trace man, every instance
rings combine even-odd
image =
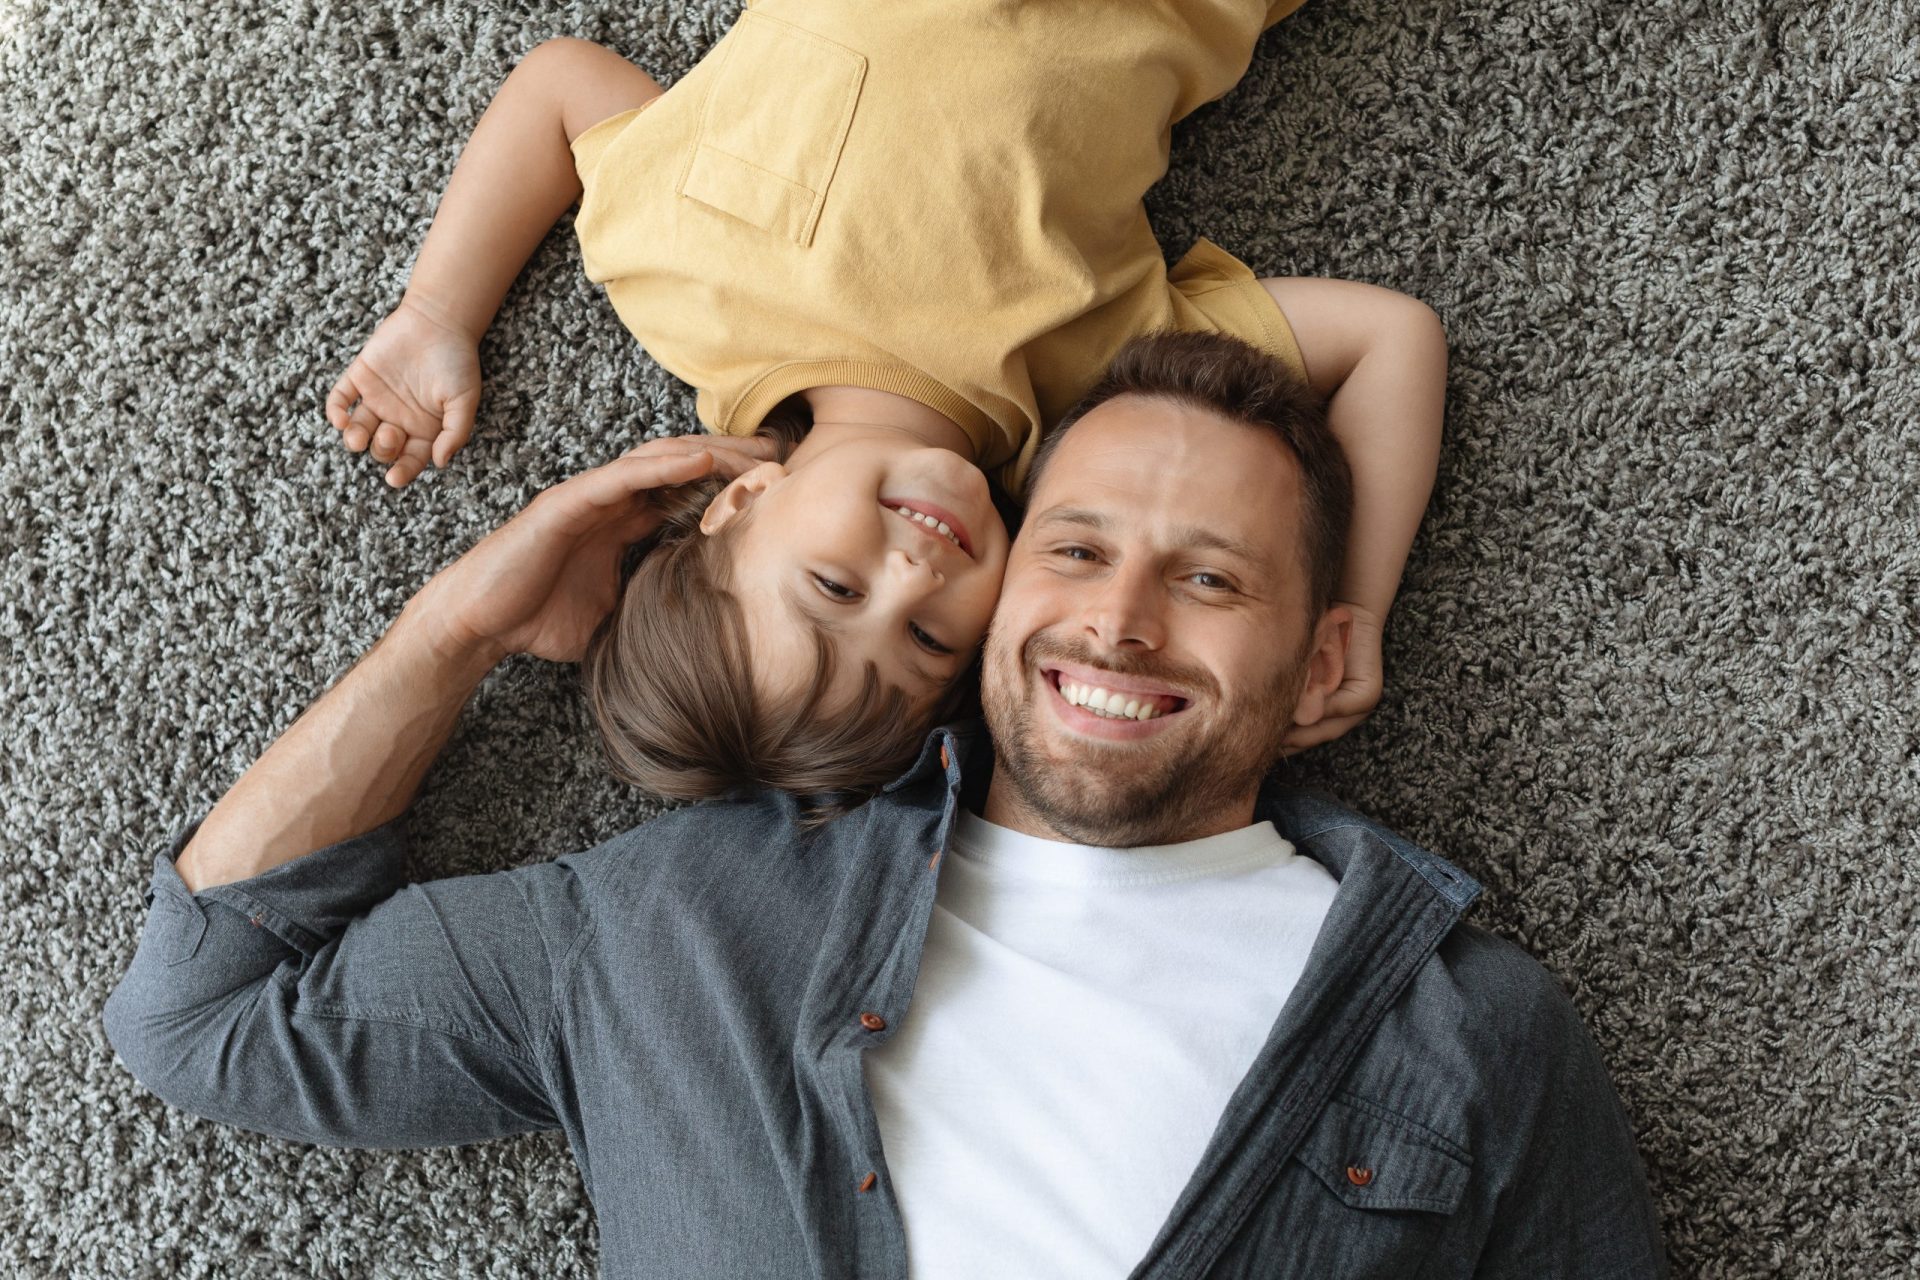
[[[1273,361],[1228,338],[1181,334],[1131,346],[1042,458],[983,662],[983,701],[998,756],[966,728],[936,730],[915,768],[854,815],[808,834],[793,800],[772,794],[678,811],[584,854],[497,874],[402,887],[399,818],[473,687],[505,652],[573,657],[612,597],[612,564],[648,521],[630,495],[712,466],[707,453],[632,455],[553,489],[426,586],[362,662],[156,862],[151,916],[133,966],[105,1013],[119,1055],[161,1097],[203,1115],[298,1140],[367,1146],[444,1145],[545,1128],[565,1129],[596,1203],[609,1275],[914,1275],[1649,1276],[1665,1273],[1655,1217],[1624,1114],[1575,1012],[1536,963],[1459,919],[1479,888],[1449,865],[1325,800],[1261,789],[1289,725],[1313,723],[1340,679],[1348,620],[1328,601],[1349,499],[1344,465],[1312,406]]]

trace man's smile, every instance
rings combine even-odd
[[[1191,699],[1163,684],[1077,664],[1047,664],[1040,672],[1049,693],[1047,700],[1057,721],[1077,735],[1120,741],[1134,741],[1156,736],[1165,730],[1168,722],[1185,712],[1192,704]]]

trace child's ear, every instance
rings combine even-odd
[[[1352,615],[1343,605],[1335,604],[1328,608],[1316,625],[1307,662],[1307,673],[1294,713],[1295,724],[1304,727],[1317,723],[1325,716],[1327,699],[1340,687],[1345,677],[1346,656],[1352,633]]]
[[[733,480],[709,504],[700,521],[701,533],[710,536],[719,532],[732,522],[772,485],[787,474],[787,470],[781,463],[768,461],[758,464]]]

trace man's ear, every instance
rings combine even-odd
[[[1346,658],[1352,630],[1352,615],[1344,605],[1333,604],[1320,616],[1310,641],[1306,677],[1294,711],[1294,724],[1303,727],[1317,723],[1325,716],[1327,701],[1340,686],[1345,676]]]
[[[700,527],[703,534],[710,536],[719,532],[735,520],[778,480],[785,477],[787,470],[781,463],[768,461],[758,464],[733,480],[710,503],[701,518]]]

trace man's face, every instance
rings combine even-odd
[[[1247,824],[1255,792],[1297,714],[1310,724],[1341,675],[1346,616],[1336,609],[1314,623],[1301,545],[1301,479],[1297,461],[1275,434],[1168,400],[1129,396],[1106,402],[1073,426],[1046,467],[1011,555],[983,660],[983,704],[999,758],[988,816],[1084,843],[1121,847],[1193,839]]]

